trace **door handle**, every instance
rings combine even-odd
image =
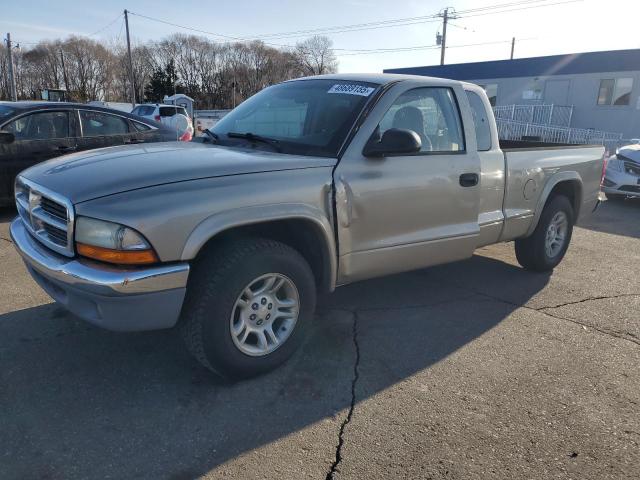
[[[58,149],[58,151],[63,152],[68,152],[76,150],[76,147],[72,146],[59,146]]]
[[[479,181],[479,177],[478,174],[474,173],[463,173],[465,174],[461,174],[459,178],[459,182],[462,187],[472,187],[477,185]]]

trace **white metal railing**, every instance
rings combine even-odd
[[[545,105],[503,105],[493,107],[496,119],[502,119],[539,125],[548,125],[566,127],[570,127],[574,106],[570,105],[557,105],[553,104]]]
[[[606,146],[608,148],[613,148],[623,139],[623,134],[589,129],[584,129],[554,126],[548,125],[538,125],[530,123],[501,118],[496,118],[499,137],[502,140],[522,140],[524,137],[535,138],[542,142],[551,143],[584,144],[598,144]]]

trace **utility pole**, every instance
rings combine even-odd
[[[441,47],[441,56],[440,65],[444,65],[445,57],[446,44],[447,34],[447,25],[449,20],[457,18],[453,11],[450,15],[449,11],[450,7],[446,7],[443,12],[437,15],[443,18],[443,28],[441,37],[439,34],[436,36],[437,42]]]
[[[59,51],[60,55],[61,63],[63,73],[63,77],[65,86],[65,89],[67,93],[67,97],[69,94],[69,90],[68,81],[65,63],[64,57],[64,53],[62,48],[61,47]]]
[[[136,102],[135,84],[134,83],[133,67],[131,51],[128,18],[128,12],[125,8],[124,13],[125,23],[127,44],[128,58],[129,69],[130,85],[130,99],[133,107],[135,108]]]
[[[514,56],[515,42],[516,38],[514,37],[512,37],[511,50],[510,59],[513,60]]]
[[[8,53],[8,69],[10,88],[10,95],[12,101],[17,101],[17,93],[15,77],[13,61],[13,56],[12,51],[13,47],[12,45],[10,33],[7,33],[6,41]]]
[[[445,56],[446,42],[447,29],[448,17],[448,8],[445,8],[444,12],[442,16],[443,20],[443,32],[441,44],[441,54],[440,65],[444,65]]]

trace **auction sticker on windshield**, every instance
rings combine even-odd
[[[353,84],[334,84],[328,91],[328,93],[334,93],[355,95],[364,96],[369,96],[376,88],[359,85]]]

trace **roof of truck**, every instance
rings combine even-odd
[[[447,79],[418,75],[397,74],[387,73],[346,73],[344,74],[330,74],[304,77],[288,80],[290,81],[323,79],[341,81],[355,81],[372,83],[382,85],[394,82],[411,80],[426,83],[432,82],[441,84],[458,83],[460,82]]]

